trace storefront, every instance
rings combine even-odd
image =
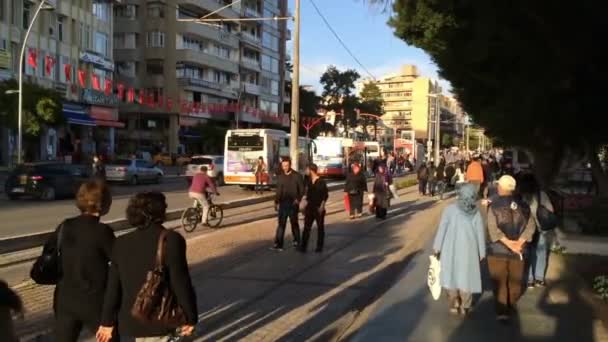
[[[89,157],[95,152],[96,146],[93,136],[93,129],[96,125],[95,120],[91,118],[85,105],[69,102],[63,102],[63,113],[66,120],[66,126],[57,131],[58,143],[58,157],[67,161],[75,163],[86,162]]]

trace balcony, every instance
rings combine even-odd
[[[214,27],[213,26],[201,24],[193,22],[181,22],[177,21],[177,33],[187,33],[195,35],[215,41],[220,42],[225,45],[235,48],[239,48],[239,39],[236,35]]]
[[[255,95],[261,95],[261,89],[259,85],[251,83],[244,82],[243,84],[242,82],[243,88],[243,92],[248,94]]]
[[[243,10],[243,15],[246,17],[254,18],[261,17],[261,16],[260,12],[256,9],[255,9],[248,7],[244,7]]]
[[[241,41],[257,48],[261,48],[262,46],[262,42],[260,37],[259,36],[255,36],[245,32],[241,32],[240,34],[241,38]]]
[[[213,82],[202,79],[189,77],[181,77],[179,78],[178,79],[178,85],[183,86],[193,86],[207,88],[217,90],[221,90],[223,86],[218,83]]]
[[[179,62],[189,62],[200,65],[211,67],[218,70],[225,71],[235,74],[238,74],[238,64],[234,61],[229,59],[218,57],[214,55],[208,54],[201,51],[186,49],[177,49],[176,52],[176,60]]]
[[[261,66],[259,61],[257,60],[245,57],[241,57],[241,65],[249,69],[259,72],[261,71]]]
[[[187,4],[191,5],[208,10],[210,12],[215,11],[220,8],[227,5],[223,2],[215,0],[180,0],[179,3],[182,4]],[[232,19],[236,19],[240,17],[239,13],[232,7],[228,7],[217,13],[221,17]]]

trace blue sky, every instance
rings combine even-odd
[[[380,8],[372,6],[363,0],[315,0],[316,4],[335,30],[350,49],[370,72],[376,77],[381,77],[397,71],[402,64],[417,64],[420,74],[437,79],[436,67],[429,58],[422,50],[409,46],[403,41],[395,37],[391,28],[386,24],[389,14],[382,12]],[[313,85],[320,92],[319,78],[328,65],[335,65],[341,69],[356,68],[362,76],[367,75],[342,47],[326,26],[311,4],[310,0],[301,0],[301,85]],[[289,0],[292,13],[295,1]]]

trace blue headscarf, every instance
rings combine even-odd
[[[458,191],[458,198],[457,202],[458,206],[461,210],[467,214],[471,215],[475,214],[478,208],[477,204],[478,200],[478,193],[476,187],[472,184],[463,184]]]

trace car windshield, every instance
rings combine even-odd
[[[114,165],[127,166],[131,165],[132,161],[131,160],[123,159],[119,159],[112,163]]]
[[[207,165],[212,164],[212,160],[209,158],[194,158],[191,160],[191,164],[202,165]]]

